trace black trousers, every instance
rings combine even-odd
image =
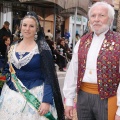
[[[80,90],[78,94],[77,101],[77,112],[78,120],[108,120],[108,99],[101,99],[99,95],[95,94],[93,94],[87,93],[81,90]]]

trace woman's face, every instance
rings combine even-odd
[[[32,18],[24,18],[22,22],[21,31],[21,32],[23,36],[23,38],[30,38],[34,39],[35,34],[37,30],[37,26],[35,20]]]
[[[65,41],[61,41],[60,44],[64,46],[65,45]]]
[[[6,45],[10,45],[10,38],[7,38],[7,40],[5,42]]]

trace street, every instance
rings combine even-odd
[[[64,98],[63,95],[63,88],[64,80],[66,73],[67,72],[62,72],[58,70],[58,69],[57,67],[57,72],[59,83],[62,96],[62,100]],[[71,120],[77,120],[76,108],[76,104],[74,107],[73,115],[73,119]],[[75,100],[76,102],[76,99]],[[64,102],[63,101],[63,103],[64,103]]]
[[[59,83],[62,96],[62,100],[63,98],[63,88],[64,80],[66,73],[66,72],[57,71],[57,72]]]

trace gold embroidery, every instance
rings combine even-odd
[[[89,39],[88,39],[85,44],[86,44],[85,47],[86,47],[91,43]]]
[[[113,46],[111,45],[109,48],[109,50],[113,51],[111,50],[113,50]]]

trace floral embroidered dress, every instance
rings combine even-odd
[[[45,79],[45,73],[43,73],[41,68],[40,67],[40,60],[41,60],[37,44],[31,52],[17,52],[15,51],[17,44],[15,44],[13,48],[13,50],[9,60],[11,62],[16,73],[16,75],[27,89],[29,89],[29,91],[37,97],[40,102],[50,103],[51,105],[50,111],[56,119],[57,115],[56,114],[56,110],[54,106],[52,89],[50,85],[48,84],[47,83]],[[26,101],[20,93],[18,93],[13,84],[11,80],[11,77],[8,77],[7,80],[6,84],[3,87],[2,92],[0,98],[0,120],[48,120],[46,117],[42,116],[39,115],[37,111],[36,111],[28,105]],[[10,67],[6,67],[5,72],[8,72],[9,68]]]

